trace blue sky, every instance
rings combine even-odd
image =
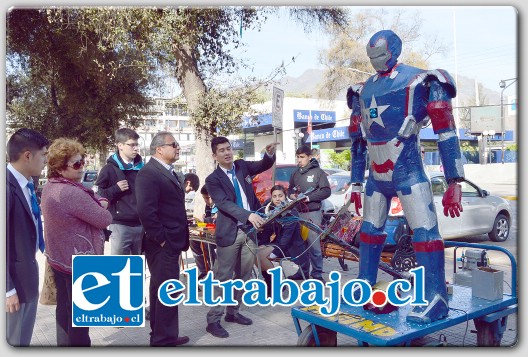
[[[516,78],[518,56],[517,41],[518,16],[515,8],[510,6],[407,6],[408,16],[419,10],[423,19],[422,29],[425,36],[437,34],[448,50],[444,55],[435,55],[430,60],[431,68],[441,68],[450,72],[453,76],[457,73],[466,77],[473,78],[482,83],[485,87],[500,92],[499,81],[504,79]],[[291,22],[286,15],[282,14],[277,18],[270,19],[262,28],[261,32],[251,31],[243,32],[243,41],[249,45],[244,51],[244,56],[250,59],[255,65],[255,73],[262,75],[270,73],[272,69],[283,61],[288,64],[293,56],[297,56],[296,62],[287,67],[288,75],[299,76],[308,68],[322,68],[317,59],[318,51],[327,47],[328,40],[324,35],[317,33],[305,34],[301,26]],[[505,90],[505,95],[515,94],[517,86],[514,84]],[[355,12],[368,7],[351,7]]]

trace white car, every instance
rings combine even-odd
[[[463,211],[459,217],[446,217],[443,213],[442,199],[448,185],[442,172],[429,172],[433,193],[433,198],[437,214],[440,234],[445,239],[450,239],[484,234],[488,234],[491,241],[502,242],[508,239],[512,217],[512,210],[508,201],[500,197],[491,195],[485,190],[468,180],[461,181],[462,193],[462,202]],[[335,213],[350,197],[351,187],[345,191],[337,185],[337,189],[328,200],[327,208],[332,205]],[[389,212],[390,216],[405,215],[398,198],[393,198]],[[348,210],[355,210],[352,203]],[[332,180],[335,175],[331,175],[328,180]]]

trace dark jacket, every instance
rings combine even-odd
[[[288,196],[294,193],[305,193],[308,189],[313,188],[314,190],[307,194],[310,202],[304,202],[298,205],[297,207],[300,212],[316,211],[321,209],[321,201],[327,198],[331,195],[330,185],[326,173],[319,166],[317,160],[313,159],[304,167],[300,167],[292,173],[289,183]]]
[[[142,157],[138,154],[134,160],[134,165],[130,167],[123,163],[118,153],[115,153],[109,157],[105,166],[101,169],[95,184],[98,188],[97,194],[108,199],[110,203],[108,210],[111,212],[113,219],[112,223],[130,226],[139,226],[141,223],[137,211],[135,188],[136,177],[143,164]],[[123,192],[116,183],[123,179],[127,179],[129,185],[129,189]],[[122,174],[118,176],[118,169]]]
[[[155,159],[151,158],[138,173],[136,180],[136,187],[137,209],[141,222],[146,233],[146,238],[155,242],[160,245],[165,241],[172,249],[177,250],[186,251],[189,247],[189,233],[185,208],[185,197],[183,181],[183,177],[180,177],[179,184],[175,176]]]
[[[205,182],[207,190],[213,201],[218,209],[218,215],[216,223],[216,241],[217,245],[224,247],[232,245],[236,238],[238,221],[247,224],[249,215],[259,209],[261,205],[254,192],[252,184],[252,176],[267,170],[272,167],[275,160],[275,155],[271,158],[265,153],[264,158],[259,161],[253,161],[237,160],[234,162],[237,179],[247,198],[251,211],[247,211],[236,204],[236,196],[233,184],[231,180],[219,166],[207,177]]]
[[[299,221],[299,214],[297,210],[293,209],[283,216],[264,226],[259,235],[259,245],[272,245],[275,249],[271,252],[276,256],[280,258],[286,257],[295,258],[295,262],[301,266],[307,262],[308,256],[306,252],[307,246],[301,236],[301,227]],[[271,202],[266,206],[266,211],[275,209],[275,206]],[[275,233],[275,239],[271,242],[271,235]]]
[[[6,211],[6,234],[7,238],[6,247],[6,293],[15,287],[18,297],[20,303],[25,303],[38,298],[39,292],[39,272],[37,263],[35,258],[37,239],[37,232],[30,207],[19,184],[16,179],[10,171],[6,169],[7,180]]]

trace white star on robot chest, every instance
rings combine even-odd
[[[372,95],[372,99],[369,107],[367,107],[366,101],[364,101],[363,110],[363,117],[367,125],[367,127],[370,131],[370,127],[374,122],[384,128],[386,127],[382,119],[381,114],[391,105],[382,105],[378,106],[376,99],[374,95]]]

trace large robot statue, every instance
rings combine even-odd
[[[378,265],[386,236],[384,232],[385,224],[392,197],[397,196],[401,202],[408,222],[414,233],[413,245],[418,263],[425,268],[425,297],[429,302],[428,306],[415,306],[407,316],[408,321],[426,323],[445,318],[448,313],[448,299],[445,279],[444,244],[439,232],[430,181],[424,169],[418,138],[421,127],[431,121],[434,132],[439,135],[438,144],[445,175],[449,185],[442,201],[445,216],[458,217],[461,211],[461,187],[458,183],[464,176],[458,137],[452,112],[451,99],[456,96],[456,88],[453,79],[444,70],[424,70],[396,62],[401,52],[402,41],[393,31],[383,30],[373,35],[366,48],[371,63],[377,73],[362,84],[350,87],[347,93],[347,104],[352,111],[349,128],[352,156],[351,180],[353,187],[351,198],[357,211],[362,208],[361,191],[366,167],[367,149],[370,163],[370,173],[365,187],[364,204],[364,218],[360,235],[360,249],[359,278],[367,280],[373,286],[376,282]]]

